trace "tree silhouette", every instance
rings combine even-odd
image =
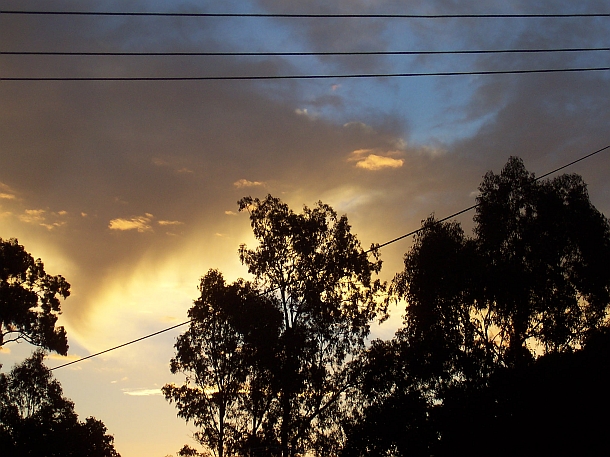
[[[66,333],[63,327],[57,327],[56,323],[61,310],[59,297],[68,298],[70,285],[62,276],[50,276],[45,272],[43,264],[40,259],[35,260],[14,238],[7,241],[0,239],[0,347],[8,342],[24,340],[32,344],[58,353],[66,356],[68,348]]]
[[[59,457],[61,456],[120,457],[113,447],[113,437],[106,434],[106,428],[102,422],[89,416],[84,423],[79,421],[72,402],[64,397],[60,384],[52,376],[43,363],[44,353],[38,350],[21,364],[17,365],[7,374],[0,374],[0,455],[7,456]]]
[[[266,439],[262,425],[269,411],[271,401],[270,386],[266,385],[270,376],[269,371],[274,360],[273,346],[279,332],[280,315],[269,299],[261,295],[251,284],[239,281],[227,286],[221,273],[211,269],[201,280],[199,288],[201,295],[189,311],[190,325],[188,330],[178,338],[176,345],[176,355],[171,362],[171,371],[185,373],[187,382],[181,386],[169,384],[162,388],[167,400],[176,403],[180,417],[192,422],[201,429],[194,437],[203,446],[212,450],[220,457],[232,455]],[[198,455],[194,449],[184,447],[180,455]]]
[[[590,202],[585,183],[576,175],[563,175],[553,179],[539,180],[527,171],[520,159],[511,157],[499,175],[487,172],[480,187],[473,237],[467,237],[457,222],[438,222],[432,216],[424,221],[411,249],[404,257],[405,269],[395,277],[390,289],[394,297],[406,300],[406,310],[403,327],[390,342],[374,342],[363,367],[360,400],[362,411],[351,428],[345,455],[375,455],[392,450],[398,455],[455,454],[484,454],[490,447],[472,450],[474,436],[487,430],[496,439],[486,442],[488,446],[503,446],[507,440],[515,445],[507,454],[523,455],[526,450],[525,441],[515,440],[512,436],[524,436],[533,424],[524,418],[535,409],[531,390],[516,380],[524,376],[531,382],[531,373],[541,373],[546,360],[568,360],[572,352],[581,350],[589,338],[605,326],[610,298],[610,223]],[[427,445],[402,439],[398,433],[383,440],[384,434],[374,436],[380,416],[404,437],[423,429]],[[505,388],[507,379],[521,388],[512,390]],[[536,417],[550,420],[550,416],[538,411]],[[386,367],[390,375],[378,375]]]
[[[73,403],[63,396],[61,387],[43,364],[44,352],[38,349],[26,360],[12,369],[8,374],[0,373],[0,455],[10,457],[17,456],[50,457],[59,456],[120,457],[113,447],[113,437],[106,434],[106,427],[102,422],[92,417],[80,422],[75,412]],[[70,285],[62,276],[52,276],[47,274],[40,259],[35,260],[16,239],[0,240],[0,347],[9,342],[23,341],[67,356],[68,348],[67,336],[63,327],[56,325],[61,309],[60,298],[68,298]]]
[[[610,223],[590,202],[585,183],[579,175],[563,175],[550,180],[539,181],[526,171],[521,159],[511,158],[499,175],[488,173],[480,186],[475,231],[479,254],[483,262],[481,298],[493,314],[493,323],[497,326],[504,345],[496,345],[500,356],[507,365],[532,357],[534,347],[546,354],[580,347],[590,330],[594,329],[603,322],[610,297]]]
[[[381,263],[373,250],[374,261],[370,261],[350,229],[346,216],[340,217],[328,206],[320,202],[313,208],[304,207],[302,214],[296,214],[278,199],[269,195],[263,200],[247,197],[238,202],[240,210],[247,210],[258,246],[251,250],[242,244],[239,250],[240,259],[255,278],[252,284],[241,281],[227,286],[218,272],[212,271],[201,280],[201,297],[188,314],[193,320],[188,331],[178,339],[171,371],[185,371],[188,383],[180,387],[166,386],[164,391],[167,398],[176,402],[182,417],[195,420],[202,430],[195,438],[221,456],[237,450],[248,455],[281,455],[285,457],[310,452],[319,455],[335,455],[343,440],[342,407],[347,391],[356,385],[351,362],[363,349],[371,321],[386,312],[376,295],[385,287],[372,276],[380,271]]]

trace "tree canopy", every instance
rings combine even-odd
[[[191,322],[189,330],[178,338],[175,357],[171,363],[172,371],[185,372],[188,381],[182,386],[167,385],[164,390],[167,399],[176,402],[180,416],[201,426],[196,439],[219,457],[238,451],[245,455],[280,455],[285,457],[308,452],[323,456],[336,452],[343,439],[340,412],[347,391],[355,387],[351,361],[363,350],[371,321],[384,316],[385,310],[378,296],[385,286],[373,278],[382,266],[374,249],[370,260],[353,234],[345,216],[339,217],[331,207],[320,202],[313,208],[304,207],[302,214],[295,213],[284,203],[270,195],[261,200],[247,196],[238,202],[240,210],[249,212],[252,229],[258,244],[253,250],[241,245],[239,257],[254,277],[253,282],[238,281],[228,286],[219,272],[212,270],[200,282],[201,295],[189,312]],[[187,455],[192,449],[183,449],[183,455]]]
[[[374,277],[382,266],[375,249],[364,252],[346,220],[322,202],[297,214],[277,198],[243,198],[238,202],[240,210],[248,212],[257,244],[253,249],[242,245],[237,252],[254,280],[227,283],[220,272],[211,269],[199,282],[200,297],[189,311],[190,327],[177,341],[171,371],[186,374],[186,384],[164,386],[165,397],[177,405],[180,416],[200,427],[196,437],[205,449],[203,454],[185,445],[179,455],[291,456],[307,454],[321,456],[485,455],[493,448],[498,455],[553,455],[598,454],[604,449],[602,423],[596,420],[607,408],[602,380],[610,370],[606,356],[610,347],[610,222],[592,204],[582,177],[572,174],[542,180],[527,171],[522,161],[512,156],[499,174],[488,172],[480,185],[472,235],[466,235],[458,221],[439,222],[432,215],[424,221],[404,259],[404,267],[387,287]],[[370,322],[387,316],[387,306],[395,300],[405,304],[404,323],[391,340],[367,342]]]
[[[534,396],[524,394],[524,386],[510,390],[504,388],[507,379],[522,376],[528,379],[548,366],[542,360],[571,360],[569,354],[582,350],[595,335],[607,328],[610,299],[610,223],[590,202],[586,186],[579,175],[563,175],[553,179],[540,180],[526,170],[521,160],[513,156],[499,174],[486,173],[479,188],[473,237],[466,236],[458,222],[438,222],[432,216],[424,221],[411,249],[405,254],[403,271],[396,275],[390,288],[393,297],[406,303],[403,326],[389,342],[375,341],[368,352],[361,373],[360,412],[350,430],[344,455],[411,455],[450,454],[458,449],[469,454],[484,454],[488,448],[473,451],[472,442],[479,431],[489,430],[482,422],[498,427],[496,438],[509,439],[510,433],[525,433],[524,411],[536,410]],[[513,441],[512,455],[529,453],[526,443],[539,450],[545,449],[543,442],[550,437],[529,435],[529,440]],[[384,434],[379,427],[380,419],[402,433]],[[510,408],[519,402],[519,398],[534,401],[518,412]],[[537,421],[551,420],[549,415],[537,410]],[[556,393],[549,375],[547,388]],[[474,414],[459,413],[468,410]]]
[[[45,272],[41,259],[34,259],[16,239],[4,240],[0,239],[0,347],[8,342],[23,340],[40,347],[65,355],[67,354],[68,346],[65,328],[55,325],[61,310],[60,298],[67,298],[70,293],[70,284],[61,276],[51,276]]]

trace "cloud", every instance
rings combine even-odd
[[[26,209],[23,214],[18,217],[22,222],[31,223],[40,223],[45,221],[45,210],[39,209]]]
[[[158,167],[166,167],[173,168],[175,173],[182,174],[186,173],[189,174],[194,172],[186,166],[174,165],[168,161],[159,157],[155,157],[151,160],[153,164]],[[172,162],[176,162],[176,160],[172,160]]]
[[[402,167],[404,163],[404,159],[395,159],[391,157],[377,155],[371,153],[364,157],[358,157],[350,160],[356,160],[356,167],[366,169],[366,170],[377,171],[386,168],[398,168]],[[358,150],[353,152],[353,154],[358,156],[367,151],[363,150]]]
[[[160,167],[163,166],[169,166],[169,163],[166,161],[160,158],[153,158],[152,161],[153,164]]]
[[[234,186],[238,188],[253,187],[266,185],[265,184],[264,182],[254,181],[250,181],[245,179],[241,179],[235,182],[234,181]]]
[[[130,219],[125,219],[121,218],[113,219],[109,222],[108,228],[112,230],[126,231],[131,230],[136,230],[141,233],[146,232],[153,231],[150,224],[154,216],[148,212],[143,216],[137,216]]]
[[[162,395],[161,389],[157,388],[155,389],[140,389],[128,390],[124,389],[123,392],[125,395],[134,396],[153,396]]]
[[[40,223],[40,225],[48,229],[48,230],[52,230],[56,228],[61,227],[66,225],[66,222],[64,221],[60,221],[62,222],[45,223]]]
[[[9,186],[5,184],[2,182],[0,182],[0,199],[11,200],[17,199],[16,198],[15,191]]]
[[[49,359],[54,360],[58,360],[64,363],[66,363],[76,361],[81,359],[82,357],[78,355],[73,354],[69,354],[65,356],[60,355],[55,353],[49,353],[46,357]]]
[[[172,226],[183,225],[184,223],[185,222],[178,221],[160,220],[157,223],[162,226]]]
[[[224,211],[225,216],[226,215],[235,216],[238,214],[236,212],[229,210],[228,210]]]

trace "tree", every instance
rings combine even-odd
[[[24,340],[32,344],[58,353],[66,356],[68,348],[66,333],[63,327],[55,325],[61,310],[60,297],[65,298],[69,296],[69,283],[61,276],[52,276],[47,274],[40,259],[35,260],[14,238],[7,241],[0,239],[0,347],[8,342]]]
[[[437,223],[432,217],[426,221],[411,250],[405,257],[405,270],[394,279],[393,290],[408,302],[404,326],[411,343],[426,337],[428,347],[435,347],[435,355],[441,353],[432,341],[462,357],[483,351],[487,362],[510,366],[530,360],[539,354],[578,349],[589,333],[604,323],[610,296],[610,223],[590,202],[585,184],[578,175],[566,175],[543,181],[527,172],[521,159],[512,157],[499,175],[488,172],[481,183],[475,218],[474,238],[466,238],[457,222]]]
[[[44,352],[38,349],[32,356],[13,368],[9,374],[0,373],[0,455],[13,456],[22,455],[46,457],[61,456],[118,457],[113,445],[113,437],[107,434],[105,424],[91,416],[81,423],[74,411],[74,404],[63,396],[61,387],[43,363]],[[68,298],[70,285],[62,276],[52,276],[47,274],[40,259],[35,260],[15,239],[5,241],[0,238],[0,347],[9,342],[23,341],[67,356],[68,344],[65,329],[56,325],[61,309],[60,298]]]
[[[385,287],[372,276],[380,271],[381,263],[374,248],[371,262],[350,229],[346,216],[338,217],[331,207],[320,202],[313,208],[304,207],[302,214],[296,214],[278,199],[269,195],[263,200],[246,196],[238,202],[240,211],[247,210],[258,246],[252,250],[243,245],[239,249],[240,258],[254,277],[252,284],[241,281],[227,286],[217,272],[209,272],[201,281],[201,297],[190,311],[191,327],[176,343],[177,354],[172,363],[172,371],[191,373],[182,387],[166,386],[165,394],[168,399],[176,401],[182,417],[195,420],[205,434],[219,438],[199,440],[220,456],[236,448],[249,455],[281,455],[285,457],[307,452],[323,455],[336,453],[343,437],[341,422],[341,405],[347,391],[354,387],[353,360],[363,350],[371,321],[386,312],[378,297]],[[222,434],[223,446],[219,447]]]
[[[180,387],[170,384],[163,387],[163,391],[168,401],[176,403],[180,417],[192,422],[201,429],[195,436],[197,441],[220,457],[248,450],[244,448],[265,440],[264,432],[260,427],[269,410],[270,396],[265,394],[265,384],[273,359],[273,343],[277,340],[280,318],[279,314],[268,298],[260,294],[252,285],[240,280],[228,286],[218,270],[210,270],[201,280],[199,287],[201,295],[188,314],[191,321],[189,328],[176,342],[176,356],[172,359],[170,368],[173,373],[180,372],[186,374],[186,383]],[[198,455],[195,450],[185,446],[179,455]]]
[[[498,328],[501,344],[496,346],[504,363],[515,364],[532,357],[534,348],[545,353],[578,348],[590,332],[604,322],[610,298],[610,223],[590,202],[586,186],[579,175],[563,175],[553,179],[541,181],[528,173],[520,159],[512,157],[499,175],[487,172],[479,190],[475,232],[478,251],[483,263],[481,271],[484,279],[481,289],[481,299],[493,315],[493,322]]]
[[[44,353],[38,350],[22,363],[14,367],[7,375],[0,373],[0,454],[7,456],[24,455],[38,457],[70,456],[107,457],[120,457],[113,447],[113,437],[106,434],[106,428],[102,422],[89,416],[84,423],[79,421],[72,402],[64,397],[59,382],[54,379],[43,363]]]
[[[517,373],[530,367],[539,358],[578,351],[592,334],[608,325],[607,315],[610,299],[610,223],[590,202],[585,183],[578,175],[563,175],[553,179],[540,180],[526,170],[521,159],[512,157],[498,176],[490,171],[484,177],[477,202],[474,236],[467,237],[457,222],[438,222],[432,216],[425,221],[404,261],[405,267],[395,278],[390,289],[394,297],[406,301],[404,326],[390,343],[373,343],[361,377],[373,386],[360,392],[364,412],[352,430],[365,430],[372,437],[379,412],[399,409],[407,393],[418,392],[427,402],[427,413],[414,418],[412,414],[394,414],[404,434],[432,426],[436,433],[429,434],[429,447],[393,441],[377,442],[376,453],[382,444],[388,451],[393,445],[398,455],[419,454],[449,452],[452,446],[438,448],[439,443],[447,442],[447,435],[459,436],[464,424],[480,427],[480,417],[455,414],[469,405],[485,409],[520,398],[490,387],[501,373]],[[392,367],[393,378],[374,375],[380,365]],[[504,431],[523,430],[513,423],[505,424]],[[349,440],[356,443],[366,434],[353,433]],[[524,417],[515,414],[511,420]],[[348,443],[347,450],[356,447]]]

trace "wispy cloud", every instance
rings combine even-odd
[[[73,354],[71,354],[64,356],[54,353],[49,353],[46,357],[49,359],[53,360],[57,360],[61,361],[65,363],[74,361],[79,360],[83,357]]]
[[[39,209],[26,209],[23,214],[18,217],[22,222],[31,223],[40,223],[45,221],[45,210]]]
[[[130,390],[124,389],[123,392],[125,395],[134,396],[151,396],[162,395],[161,389],[157,388],[155,389],[136,389]]]
[[[265,184],[264,182],[254,181],[250,181],[246,179],[241,179],[235,182],[234,181],[234,186],[238,188],[253,187],[266,185]]]
[[[384,155],[384,156],[373,153],[368,149],[360,149],[352,152],[352,157],[347,160],[356,161],[356,167],[372,171],[377,171],[386,168],[398,168],[402,167],[404,163],[404,159],[398,159]]]
[[[177,221],[163,220],[159,220],[157,223],[162,226],[174,226],[183,225],[184,223],[185,222]]]
[[[154,216],[149,213],[145,213],[145,215],[132,217],[131,219],[125,219],[121,218],[113,219],[109,222],[108,228],[112,230],[126,231],[131,230],[136,230],[141,233],[146,232],[153,231],[152,229],[151,222]]]
[[[66,225],[66,220],[59,220],[68,215],[67,211],[51,212],[41,209],[26,209],[23,214],[19,215],[19,220],[29,224],[36,224],[51,230]]]

